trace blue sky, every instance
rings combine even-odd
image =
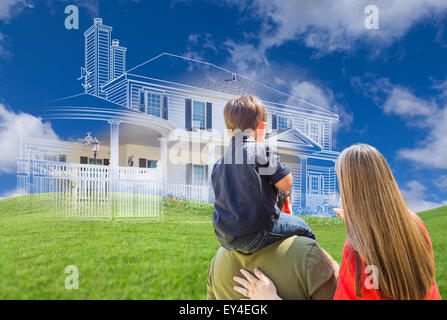
[[[38,105],[46,101],[82,92],[78,78],[83,61],[83,31],[91,25],[94,17],[102,17],[104,23],[113,27],[113,38],[118,38],[128,49],[127,63],[130,68],[165,51],[211,62],[325,107],[340,114],[341,120],[335,134],[337,151],[357,142],[368,143],[378,148],[388,160],[410,207],[417,210],[447,205],[447,40],[447,2],[439,0],[411,0],[355,1],[290,1],[278,0],[162,1],[110,0],[106,1],[0,0],[0,196],[13,196],[15,186],[14,161],[17,150],[17,135],[36,134],[40,136],[66,138],[83,136],[74,122],[48,122],[39,118],[41,111]],[[76,4],[80,11],[80,30],[68,30],[64,28],[65,5]],[[374,3],[379,10],[379,30],[369,30],[364,27],[365,7]]]

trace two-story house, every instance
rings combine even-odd
[[[119,41],[111,38],[112,28],[103,24],[101,18],[96,18],[93,25],[84,33],[85,39],[84,93],[55,101],[48,106],[70,113],[70,118],[103,120],[110,123],[110,145],[102,147],[103,156],[95,163],[99,165],[150,167],[162,165],[166,191],[174,194],[182,186],[200,186],[208,188],[212,165],[222,154],[227,141],[223,116],[223,108],[229,99],[243,95],[253,95],[261,99],[267,109],[269,130],[266,141],[275,141],[282,161],[292,169],[294,180],[292,190],[294,212],[300,212],[304,209],[324,209],[328,202],[335,200],[336,190],[334,163],[338,153],[333,151],[333,124],[338,121],[338,115],[322,107],[310,103],[243,76],[210,63],[168,53],[163,53],[130,69],[126,68],[126,48],[120,46]],[[73,153],[64,157],[67,162],[91,163],[92,159],[85,155]],[[122,138],[119,134],[120,126],[126,126],[133,133]]]

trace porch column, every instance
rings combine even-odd
[[[210,202],[214,202],[214,193],[213,188],[211,182],[211,176],[213,167],[215,160],[215,144],[211,143],[209,143],[208,146],[208,178],[207,176],[209,188],[208,197],[208,201]]]
[[[303,158],[305,157],[301,158],[301,206],[303,210],[306,206],[306,202],[307,184],[307,158]]]
[[[163,137],[159,139],[160,143],[160,156],[161,168],[162,174],[161,172],[162,178],[163,185],[167,183],[167,175],[168,157],[167,138],[163,138]]]
[[[118,168],[119,164],[119,125],[121,121],[119,120],[109,120],[108,122],[110,125],[110,166],[113,168]]]

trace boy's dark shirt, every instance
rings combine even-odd
[[[279,216],[280,211],[276,205],[278,190],[274,185],[290,173],[290,169],[281,163],[278,155],[263,143],[259,143],[251,137],[243,135],[235,135],[232,139],[224,154],[213,167],[211,179],[215,195],[215,211],[213,215],[213,222],[216,235],[221,244],[230,247],[235,247],[255,238],[257,234],[264,230],[270,231]]]

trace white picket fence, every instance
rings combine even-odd
[[[163,187],[159,168],[114,168],[107,166],[65,163],[36,160],[32,161],[24,160],[18,160],[18,188],[26,193],[36,195],[32,198],[38,204],[50,206],[64,216],[99,219],[153,218],[158,220],[162,219],[163,211],[162,203],[163,197]]]
[[[202,202],[209,202],[209,185],[164,184],[161,178],[161,168],[145,168],[119,167],[115,169],[108,166],[66,163],[37,160],[27,160],[19,159],[17,163],[18,188],[26,194],[33,194],[34,205],[40,205],[52,208],[63,216],[96,219],[163,219],[163,196],[178,198]]]
[[[165,191],[165,194],[174,198],[184,199],[196,201],[201,202],[209,202],[209,185],[197,185],[175,184],[167,184]]]

